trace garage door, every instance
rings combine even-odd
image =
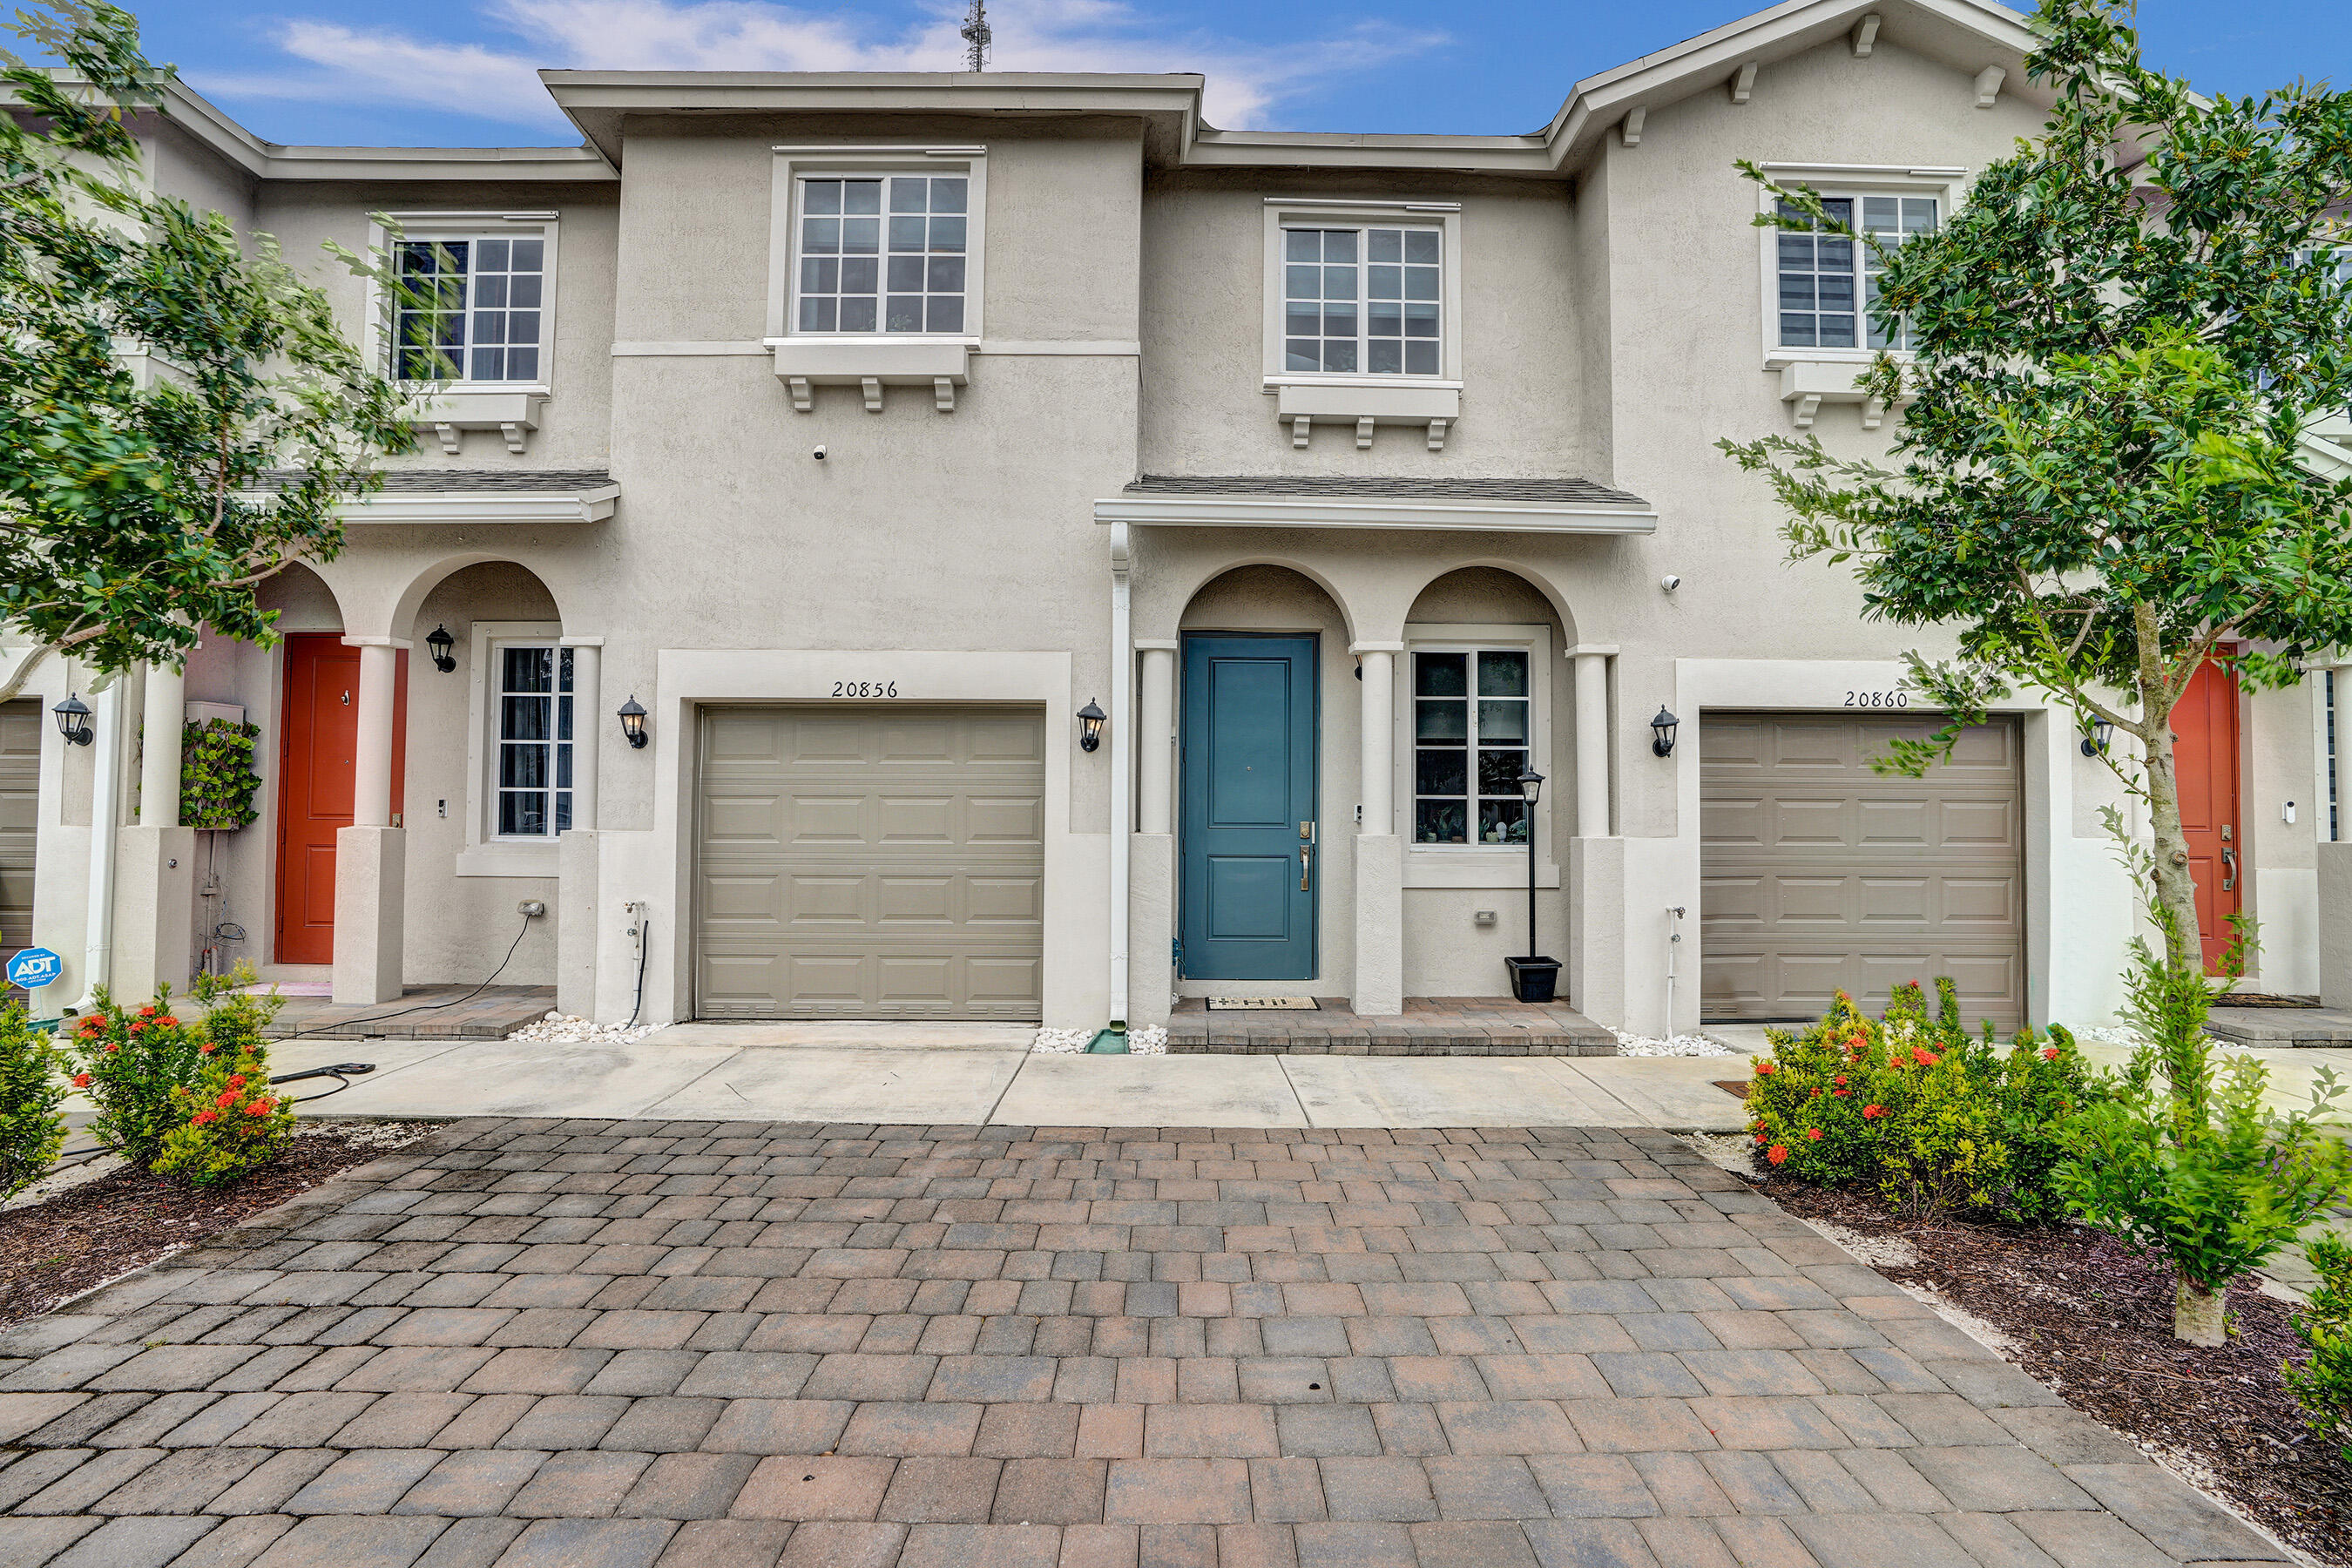
[[[706,709],[700,721],[696,1009],[701,1017],[1035,1019],[1041,1016],[1044,777],[1043,717],[1035,709],[910,706]]]
[[[0,965],[21,949],[31,944],[40,744],[44,720],[39,701],[13,701],[0,705]],[[24,993],[7,987],[7,994],[22,998]]]
[[[1950,759],[1917,779],[1874,774],[1868,764],[1895,735],[1925,737],[1937,728],[1935,720],[1802,714],[1706,714],[1701,719],[1703,1013],[1712,1022],[1818,1017],[1840,988],[1875,1012],[1898,983],[1953,977],[1971,1026],[1979,1016],[2013,1029],[2023,1016],[2025,977],[2021,731],[2013,719],[1968,729]]]

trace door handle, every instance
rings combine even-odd
[[[1310,891],[1310,876],[1312,857],[1314,847],[1314,824],[1310,819],[1299,823],[1301,873],[1299,891]]]
[[[2223,890],[2231,890],[2234,887],[2238,862],[2235,851],[2231,847],[2224,847],[2221,853],[2224,872],[2221,886]]]

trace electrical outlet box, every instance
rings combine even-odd
[[[1480,927],[1492,927],[1497,924],[1497,912],[1491,910],[1479,910],[1474,913],[1474,923]]]

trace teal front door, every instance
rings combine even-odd
[[[1197,979],[1300,980],[1315,975],[1317,889],[1321,874],[1317,778],[1318,685],[1315,636],[1189,635],[1183,643],[1181,973]]]

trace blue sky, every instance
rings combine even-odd
[[[151,51],[263,137],[293,143],[520,144],[577,142],[530,74],[539,67],[833,69],[957,69],[961,2],[789,0],[446,0],[440,7],[392,7],[374,0],[152,0],[139,6]],[[1578,77],[1614,66],[1760,8],[1765,0],[1653,0],[1633,6],[1599,0],[1500,0],[1465,8],[1379,0],[1278,7],[1234,0],[994,0],[995,69],[1201,70],[1211,78],[1208,117],[1227,127],[1371,132],[1521,132],[1543,124]],[[2147,59],[2211,92],[2252,93],[2301,76],[2352,86],[2352,10],[2344,0],[2142,0],[2140,25]]]

